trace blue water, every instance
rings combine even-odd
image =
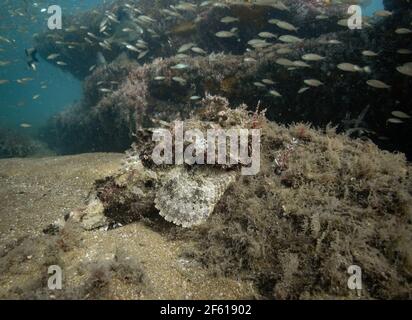
[[[27,132],[35,132],[37,128],[45,123],[49,118],[81,98],[81,83],[71,75],[42,60],[37,66],[37,71],[29,70],[26,64],[24,49],[33,46],[32,35],[47,28],[47,12],[42,13],[41,9],[51,4],[49,1],[3,0],[0,10],[0,35],[12,41],[12,45],[0,40],[0,61],[11,61],[9,65],[0,67],[0,79],[8,79],[9,83],[0,85],[0,126]],[[101,4],[102,0],[87,0],[71,1],[55,0],[51,3],[61,5],[63,14],[71,14]],[[22,85],[15,81],[23,78],[33,78],[34,80]],[[33,128],[26,129],[20,128],[20,123],[29,123]],[[16,15],[12,18],[11,14],[17,9],[25,15],[23,16]],[[41,95],[38,99],[33,100],[34,95]]]
[[[384,9],[383,0],[372,0],[370,5],[366,6],[364,9],[364,15],[367,16],[372,16],[375,11]]]

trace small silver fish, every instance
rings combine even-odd
[[[238,22],[239,20],[239,19],[234,17],[228,16],[227,16],[223,18],[219,21],[226,24],[235,23],[233,22]]]
[[[392,87],[383,82],[382,81],[373,79],[374,80],[368,80],[366,83],[370,86],[374,88],[381,89],[389,89]]]
[[[188,82],[186,80],[180,77],[173,77],[172,80],[182,85],[184,85]]]
[[[274,90],[270,90],[269,93],[271,95],[275,97],[282,97],[282,96],[278,91]]]
[[[304,83],[308,85],[308,86],[317,87],[324,85],[325,84],[320,81],[316,79],[307,79],[303,81],[305,82]]]
[[[236,34],[232,32],[228,31],[220,31],[215,34],[216,37],[223,38],[231,38],[236,36]]]
[[[409,119],[412,117],[410,116],[404,112],[400,111],[394,111],[391,113],[394,117],[402,119]]]
[[[188,65],[183,63],[180,63],[176,65],[171,67],[171,69],[180,70],[187,69],[189,66]]]

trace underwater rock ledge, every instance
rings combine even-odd
[[[268,107],[267,118],[285,124],[299,121],[310,122],[315,126],[323,128],[330,123],[349,135],[371,139],[383,149],[404,152],[408,157],[412,156],[412,145],[409,136],[411,122],[407,120],[400,124],[387,122],[394,110],[408,113],[411,94],[412,78],[396,70],[403,64],[407,64],[410,56],[406,54],[399,54],[397,50],[410,48],[411,34],[400,35],[395,32],[399,26],[410,24],[411,9],[398,11],[384,19],[374,19],[373,27],[365,27],[361,30],[346,30],[337,24],[338,15],[327,20],[335,26],[317,29],[318,23],[313,22],[313,12],[305,13],[301,18],[315,24],[312,29],[305,25],[301,28],[307,37],[296,43],[276,43],[244,53],[248,40],[261,31],[268,29],[266,25],[258,28],[250,20],[241,25],[250,27],[247,35],[240,31],[242,50],[235,50],[230,39],[218,39],[213,32],[177,36],[168,53],[156,52],[147,60],[139,61],[129,52],[122,50],[114,54],[112,62],[96,68],[84,81],[84,96],[81,103],[65,111],[50,121],[43,135],[50,145],[63,154],[96,151],[125,151],[134,140],[133,136],[138,128],[152,126],[152,120],[169,120],[188,117],[199,101],[207,93],[226,96],[234,107],[243,103],[253,106],[259,102]],[[229,4],[227,8],[212,7],[210,12],[200,24],[227,14],[226,10],[236,11],[237,6],[259,11],[265,17],[296,19],[296,5],[291,5],[290,11],[275,10],[273,7]],[[209,52],[223,51],[218,54],[212,53],[207,56],[186,52],[184,58],[176,53],[181,45],[189,41],[210,45]],[[384,81],[385,88],[372,87],[367,83],[372,80]],[[303,61],[304,54],[310,54],[319,61]],[[353,71],[343,71],[336,66],[346,62],[345,68],[354,67]],[[380,54],[376,57],[364,56],[364,50]],[[304,81],[316,80],[319,87],[313,87]],[[287,30],[277,30],[280,36],[288,34]]]

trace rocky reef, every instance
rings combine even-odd
[[[182,16],[176,17],[163,7],[146,23],[161,28],[155,33],[143,28],[142,39],[116,40],[116,34],[104,41],[122,44],[105,51],[98,39],[89,44],[83,40],[81,47],[66,48],[68,41],[64,39],[72,34],[96,32],[101,22],[116,20],[125,9],[138,15],[127,18],[144,25],[141,20],[148,4],[115,3],[113,7],[88,13],[96,15],[94,19],[86,19],[84,28],[62,31],[60,48],[51,47],[57,40],[47,33],[40,36],[48,39],[39,41],[40,52],[45,56],[56,51],[68,56],[69,64],[62,67],[76,75],[83,68],[90,69],[87,58],[80,58],[86,45],[93,58],[101,52],[105,57],[105,64],[98,66],[93,62],[92,71],[81,71],[81,78],[85,77],[84,98],[81,103],[51,120],[45,135],[50,144],[64,153],[95,151],[125,151],[132,141],[137,128],[152,125],[151,119],[171,120],[177,117],[185,119],[196,106],[198,99],[208,93],[226,96],[232,105],[256,105],[259,101],[268,107],[267,118],[280,123],[288,124],[302,120],[323,128],[330,123],[351,136],[369,138],[384,149],[403,152],[410,156],[411,145],[408,136],[410,125],[408,118],[395,122],[388,121],[397,110],[407,115],[409,108],[411,79],[409,67],[411,35],[400,31],[410,24],[411,10],[397,10],[383,17],[365,18],[362,30],[350,30],[341,24],[346,6],[324,5],[298,1],[283,1],[285,7],[265,4],[231,3],[203,7],[193,4],[180,7],[177,3],[173,12]],[[216,33],[229,27],[220,20],[232,16],[236,30],[232,36],[218,37]],[[173,26],[188,20],[195,25],[186,32],[174,32]],[[110,26],[122,25],[122,30],[130,30],[119,21]],[[158,14],[169,16],[160,24]],[[147,53],[143,59],[136,59],[142,52]],[[152,49],[151,42],[156,43],[158,49]],[[288,21],[289,25],[283,25],[278,22]]]
[[[351,265],[361,265],[365,279],[362,297],[383,299],[410,298],[411,288],[408,279],[412,271],[410,244],[412,211],[411,169],[403,155],[381,151],[371,142],[351,139],[344,135],[340,135],[330,126],[323,133],[304,124],[296,124],[288,128],[269,122],[261,112],[250,113],[244,108],[232,109],[225,98],[208,96],[197,113],[186,122],[187,128],[197,128],[201,131],[209,127],[227,128],[240,126],[261,129],[261,171],[256,176],[241,176],[239,167],[197,165],[167,166],[156,166],[147,155],[154,145],[147,133],[128,154],[118,173],[97,183],[86,206],[72,212],[67,220],[89,230],[100,228],[115,228],[140,221],[168,238],[184,240],[187,244],[180,254],[186,259],[196,261],[216,275],[252,279],[260,297],[281,299],[302,298],[355,298],[356,294],[347,290],[347,268]]]

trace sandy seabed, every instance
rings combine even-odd
[[[75,239],[56,239],[42,232],[45,228],[75,208],[83,205],[96,179],[101,179],[114,173],[118,168],[123,154],[91,154],[33,159],[9,159],[0,161],[0,196],[2,203],[0,210],[0,295],[1,299],[42,298],[103,298],[126,299],[235,299],[253,297],[254,293],[253,286],[247,281],[239,281],[210,275],[206,270],[180,257],[181,242],[167,239],[141,223],[136,223],[112,230],[106,231],[101,230],[75,233]],[[47,289],[48,264],[58,263],[63,269],[63,290],[67,284],[71,290],[64,290],[64,297]],[[144,268],[144,276],[129,279],[127,268],[133,268],[133,264],[127,264],[126,270],[124,261],[133,261],[138,260],[137,270],[130,270],[130,274],[138,272],[139,268]],[[123,272],[124,279],[105,278],[113,268],[112,261],[116,261],[116,274]],[[91,270],[93,281],[85,281],[84,269]],[[54,241],[60,244],[59,259],[54,255]],[[119,248],[128,255],[122,257],[123,261],[118,263]],[[77,243],[67,251],[72,242]],[[94,261],[100,261],[97,265]]]

